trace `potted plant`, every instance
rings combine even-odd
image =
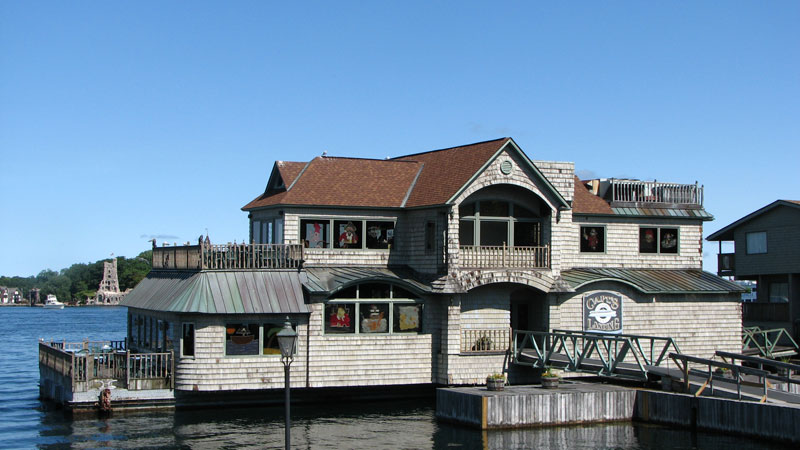
[[[505,376],[501,373],[494,373],[487,376],[486,381],[487,389],[490,391],[500,391],[504,390]]]
[[[549,367],[545,372],[543,372],[541,377],[542,387],[546,389],[556,389],[559,385],[560,379],[560,375],[556,371]]]

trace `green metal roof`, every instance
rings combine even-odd
[[[232,314],[271,314],[306,313],[310,312],[304,301],[302,286],[304,274],[294,270],[256,271],[212,271],[196,272],[155,270],[149,273],[125,298],[121,304],[125,306],[150,310],[185,313]]]
[[[309,267],[305,269],[307,273],[307,281],[303,284],[313,294],[331,294],[344,288],[357,283],[373,281],[378,281],[394,283],[422,294],[431,292],[431,287],[413,278],[411,273],[396,269],[339,267],[331,268],[313,268]]]
[[[713,216],[703,209],[683,208],[648,208],[629,206],[631,207],[618,207],[612,206],[612,210],[615,215],[631,216],[636,217],[655,217],[678,218],[708,220],[713,220]]]
[[[563,271],[560,278],[570,285],[571,289],[577,289],[591,283],[602,281],[611,281],[625,283],[646,294],[700,294],[739,293],[744,291],[739,285],[702,270],[692,269],[675,270],[657,269],[624,269],[602,268],[583,268]]]

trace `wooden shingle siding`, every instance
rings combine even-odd
[[[656,295],[653,303],[653,296],[646,296],[631,289],[621,288],[618,284],[593,284],[591,290],[584,290],[551,307],[550,329],[582,330],[582,295],[600,290],[619,292],[623,297],[623,334],[673,337],[683,353],[704,358],[711,358],[717,350],[739,353],[741,349],[741,305],[735,295],[704,296],[696,299],[679,296]]]

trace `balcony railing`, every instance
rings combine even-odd
[[[624,180],[611,179],[612,202],[631,203],[659,203],[703,206],[703,187],[696,184],[684,184],[666,183],[654,181]]]
[[[718,276],[731,276],[735,275],[735,253],[726,253],[724,254],[718,254]]]
[[[460,267],[465,268],[478,268],[485,269],[496,268],[539,269],[550,268],[550,254],[548,246],[523,247],[501,245],[503,246],[460,246]]]
[[[297,269],[301,266],[303,259],[303,246],[298,244],[228,244],[216,245],[203,244],[199,245],[157,247],[153,249],[153,269],[205,270],[227,270],[250,269],[256,270],[271,269]]]
[[[510,347],[511,343],[511,328],[502,328],[500,329],[463,329],[461,340],[461,353],[480,353],[503,352],[507,351]]]
[[[149,353],[133,353],[125,349],[124,341],[85,342],[73,343],[39,341],[39,365],[47,368],[70,380],[73,392],[83,392],[103,387],[111,379],[117,387],[133,390],[150,389],[174,389],[174,361],[173,352]]]

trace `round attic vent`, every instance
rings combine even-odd
[[[501,172],[506,175],[509,175],[512,171],[513,166],[511,162],[512,161],[506,160],[501,163],[500,168]]]

